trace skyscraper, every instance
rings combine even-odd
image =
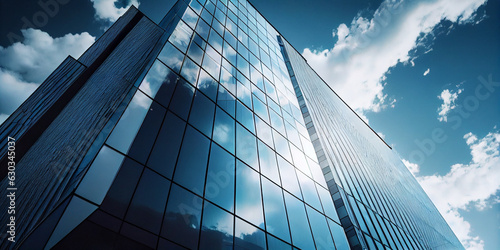
[[[2,208],[14,205],[15,217],[7,213],[2,214],[2,223],[8,225],[1,248],[37,249],[41,248],[166,249],[293,249],[450,249],[463,247],[416,181],[387,144],[345,104],[313,70],[295,49],[246,0],[179,0],[158,25],[134,8],[130,9],[78,59],[68,57],[0,128],[2,176],[1,188],[4,196],[14,193],[14,199],[2,199]],[[10,151],[15,151],[15,158],[9,157]]]

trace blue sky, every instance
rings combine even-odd
[[[467,249],[500,249],[500,82],[500,1],[472,0],[373,1],[367,0],[293,0],[252,0],[253,4],[308,61],[317,72],[396,150],[429,195]],[[35,1],[21,4],[17,1],[0,1],[0,54],[0,123],[48,76],[69,53],[76,58],[90,45],[133,3],[154,21],[160,20],[172,4],[168,1],[136,0],[115,1],[109,0],[77,1],[53,0],[51,5],[42,6]]]

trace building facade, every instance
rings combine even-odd
[[[310,249],[462,249],[461,244],[417,182],[387,144],[345,104],[311,68],[301,56],[251,4],[244,0],[179,0],[158,25],[132,7],[78,59],[68,57],[26,101],[0,127],[2,144],[10,137],[16,140],[16,169],[4,167],[9,165],[7,144],[0,149],[2,169],[1,193],[16,187],[16,214],[14,235],[4,232],[1,249]],[[12,221],[7,214],[1,214],[5,226]],[[8,207],[10,201],[2,199],[2,207]]]

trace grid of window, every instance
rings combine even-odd
[[[112,220],[123,220],[123,225],[114,230],[124,235],[133,232],[137,233],[134,239],[149,247],[171,244],[188,248],[239,247],[260,249],[271,248],[332,249],[346,244],[333,203],[306,128],[280,48],[274,28],[246,1],[211,0],[207,1],[192,1],[142,82],[136,89],[136,93],[91,166],[83,181],[92,182],[92,171],[102,168],[102,153],[117,155],[112,163],[106,162],[114,181],[104,180],[101,186],[110,186],[107,194],[88,194],[95,190],[84,185],[76,194],[101,207],[97,210]]]

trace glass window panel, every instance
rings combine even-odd
[[[208,39],[210,28],[209,23],[208,25],[206,21],[200,20],[198,23],[197,28],[196,26],[196,31],[204,40],[208,40]]]
[[[236,65],[237,58],[237,54],[236,50],[233,49],[228,43],[229,42],[225,42],[224,45],[223,54],[224,58],[226,58],[233,66]]]
[[[235,37],[230,33],[229,32],[225,32],[224,36],[224,40],[225,39],[227,43],[224,44],[229,44],[233,47],[231,48],[236,48],[237,46],[237,41]]]
[[[222,65],[231,75],[236,76],[238,72],[237,69],[224,58],[222,61]]]
[[[220,71],[220,65],[215,62],[211,57],[207,56],[205,56],[203,60],[203,69],[205,69],[210,75],[216,79],[220,78],[219,77]]]
[[[336,249],[350,249],[349,244],[345,235],[344,230],[342,227],[331,220],[328,220],[328,224],[329,224],[332,235],[333,236],[336,247]]]
[[[209,40],[208,41],[209,43],[217,52],[222,53],[223,40],[221,36],[213,29],[210,32]]]
[[[327,186],[323,172],[321,169],[320,165],[312,160],[308,157],[306,157],[306,158],[314,180],[324,187],[327,188]]]
[[[211,1],[207,1],[206,5],[205,3],[205,8],[212,14],[213,14],[215,10],[215,6]]]
[[[236,144],[236,156],[241,160],[259,172],[258,161],[256,137],[251,133],[240,125],[236,123],[236,137],[237,135]]]
[[[235,222],[235,249],[266,249],[266,241],[265,234],[262,230],[236,217]]]
[[[198,14],[200,14],[203,8],[201,4],[200,6],[200,2],[199,4],[198,1],[191,1],[191,3],[189,5],[194,11],[195,12]]]
[[[145,95],[140,91],[137,91],[134,96],[130,103],[117,124],[113,130],[113,131],[107,140],[107,144],[111,146],[121,152],[125,154],[128,152],[129,148],[142,124],[152,102],[152,100]]]
[[[174,181],[199,195],[203,195],[203,189],[205,182],[205,177],[207,166],[208,157],[210,142],[207,138],[190,126],[186,130],[174,175]]]
[[[126,215],[126,220],[138,226],[157,234],[159,233],[160,227],[170,185],[171,182],[152,171],[146,168],[141,178],[138,186]]]
[[[287,137],[289,141],[295,145],[295,146],[300,148],[301,146],[299,135],[299,134],[295,127],[288,122],[284,122],[287,133]],[[283,112],[283,113],[285,117],[286,112]]]
[[[200,225],[201,215],[202,199],[173,183],[172,188],[165,212],[161,234],[161,236],[191,249],[197,248]]]
[[[100,208],[105,211],[120,218],[123,218],[130,202],[133,194],[142,172],[143,168],[140,164],[126,157],[121,167],[109,190],[106,195],[106,198],[104,199]]]
[[[227,19],[226,22],[226,31],[228,31],[232,33],[232,34],[236,36],[237,34],[237,27],[235,23],[229,19]]]
[[[272,130],[270,126],[257,116],[255,116],[255,122],[257,134],[258,138],[260,139],[271,147],[273,147],[273,143]]]
[[[168,111],[159,134],[154,146],[150,157],[147,164],[151,168],[166,177],[171,179],[182,139],[186,123],[172,113]]]
[[[253,133],[255,133],[254,118],[254,116],[251,110],[244,106],[241,102],[237,102],[236,118],[238,122],[240,122],[242,125]]]
[[[244,86],[241,82],[237,81],[237,95],[238,99],[248,107],[252,107],[252,95],[250,90]]]
[[[253,95],[253,100],[254,112],[262,119],[268,123],[269,123],[269,116],[267,107],[265,103],[264,103]]]
[[[200,69],[200,67],[191,60],[192,59],[186,58],[184,62],[183,66],[181,70],[181,75],[189,82],[193,85],[197,82],[198,76]]]
[[[192,28],[193,28],[193,30],[196,25],[198,19],[198,15],[190,8],[187,8],[182,17],[182,20],[188,25]],[[195,2],[197,1],[192,1]]]
[[[264,228],[264,224],[260,186],[260,175],[252,169],[241,162],[237,160],[236,185],[236,208],[235,210],[237,215],[246,220],[259,227]]]
[[[120,154],[106,146],[103,146],[99,153],[94,160],[77,189],[77,193],[83,197],[98,204],[101,204],[117,173],[124,157]]]
[[[275,88],[273,84],[266,79],[263,81],[265,82],[265,86],[267,95],[273,99],[273,100],[277,101],[277,96]]]
[[[228,113],[233,117],[235,116],[235,112],[236,106],[235,108],[236,102],[236,98],[223,87],[221,86],[219,89],[219,91],[217,99],[217,103],[222,109]]]
[[[292,145],[290,145],[291,152],[294,162],[294,166],[301,171],[301,172],[306,174],[307,176],[312,177],[307,164],[306,158],[303,152],[301,151],[296,147]]]
[[[238,53],[237,60],[237,69],[241,72],[247,77],[249,77],[249,65],[248,61],[247,61],[239,54]]]
[[[158,133],[166,112],[166,109],[157,103],[153,102],[149,109],[147,114],[142,125],[137,134],[129,150],[128,155],[133,158],[137,160],[143,164],[145,164],[148,157],[155,141]]]
[[[177,75],[173,72],[162,63],[156,59],[153,65],[141,83],[139,89],[151,98],[155,98],[159,89],[164,84],[170,85],[171,91],[173,93],[173,87],[177,79]],[[170,100],[170,95],[167,99]],[[180,68],[180,63],[179,66]]]
[[[323,187],[317,186],[318,193],[320,197],[323,208],[323,210],[327,216],[328,216],[335,221],[340,223],[332,198],[329,191]]]
[[[281,175],[281,179],[283,188],[291,193],[300,199],[302,199],[302,196],[297,178],[296,176],[295,169],[291,164],[282,158],[283,157],[278,156],[278,161],[279,171]]]
[[[203,218],[201,236],[199,249],[233,249],[233,215],[215,206],[208,202],[205,202],[203,213]]]
[[[185,53],[187,49],[193,32],[183,21],[179,21],[179,23],[170,37],[168,41],[170,42],[174,45],[183,53]]]
[[[305,211],[304,204],[296,198],[285,192],[285,198],[286,206],[288,214],[290,214],[289,219],[291,234],[294,245],[302,249],[315,249],[315,247]]]
[[[283,120],[275,111],[271,110],[269,112],[271,124],[273,127],[274,128],[283,135],[286,135]]]
[[[204,9],[201,14],[201,18],[207,22],[208,24],[212,23],[213,16],[212,15],[210,12]]]
[[[235,121],[227,114],[221,109],[217,107],[216,116],[214,126],[213,136],[213,140],[230,152],[234,155],[235,141]]]
[[[189,123],[199,130],[209,138],[212,136],[212,131],[215,112],[215,104],[203,94],[201,92],[197,91],[195,95],[192,108],[189,119]]]
[[[197,85],[197,88],[213,101],[214,101],[215,103],[217,94],[218,88],[218,84],[216,80],[211,77],[208,73],[203,70],[201,70]]]
[[[233,212],[234,204],[235,167],[235,157],[217,145],[212,143],[207,176],[207,182],[205,188],[205,198],[227,210]]]
[[[314,181],[306,176],[300,172],[297,172],[298,179],[299,181],[303,196],[304,196],[304,201],[315,208],[316,209],[320,211],[322,211],[322,210],[319,198],[316,190]]]
[[[263,194],[264,208],[266,224],[266,228],[267,232],[277,236],[282,239],[290,243],[290,232],[289,232],[287,216],[284,203],[282,189],[273,183],[269,181],[265,178],[262,178],[262,190]],[[290,216],[294,216],[292,213]]]
[[[291,250],[292,248],[291,246],[282,241],[277,238],[272,236],[272,235],[267,234],[267,238],[268,248],[270,250],[281,250],[286,249]]]
[[[311,141],[310,141],[305,137],[301,135],[300,137],[302,145],[303,145],[304,153],[312,159],[317,159],[316,157],[316,153]]]
[[[273,135],[275,148],[278,154],[279,154],[287,160],[291,162],[292,160],[291,154],[290,153],[289,144],[287,140],[280,134],[273,130]]]
[[[201,65],[202,60],[204,51],[195,43],[191,43],[191,45],[188,51],[188,55],[193,61],[199,65]]]
[[[160,80],[156,82],[153,80],[149,81],[150,79],[147,75],[141,86],[141,90],[144,90],[146,94],[151,93],[152,98],[154,92],[154,99],[161,104],[166,107],[168,107],[178,80],[179,78],[177,74],[170,70],[167,70],[166,75]],[[180,69],[180,64],[179,67]]]
[[[225,15],[220,9],[216,9],[215,14],[214,16],[221,24],[222,27],[225,23],[226,16]],[[220,33],[222,33],[221,31]]]
[[[221,69],[220,82],[230,93],[235,94],[236,94],[236,78],[229,72],[225,69],[223,68]]]
[[[259,140],[258,143],[259,161],[261,174],[262,174],[276,183],[276,184],[281,185],[277,166],[276,159],[276,155],[274,151],[266,145]]]
[[[266,102],[266,97],[264,93],[260,88],[259,90],[259,86],[255,85],[252,85],[252,92],[257,98],[263,102]]]
[[[315,210],[306,205],[308,216],[316,245],[316,249],[334,249],[334,244],[327,223],[326,218]]]
[[[187,119],[194,93],[194,87],[184,80],[180,79],[178,83],[173,96],[170,104],[169,109],[178,115],[185,120]]]

